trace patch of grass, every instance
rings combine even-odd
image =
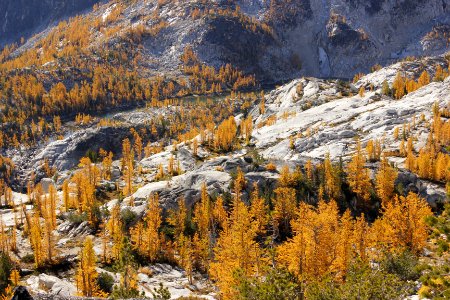
[[[121,212],[121,218],[124,224],[126,229],[129,230],[136,222],[138,217],[136,216],[138,215],[129,209],[127,208]]]
[[[103,273],[100,273],[97,279],[98,284],[101,290],[109,294],[110,293],[113,291],[114,282],[114,278],[112,276],[105,272],[101,272]]]
[[[74,212],[70,212],[67,217],[67,220],[71,223],[77,225],[81,224],[82,223],[85,221],[87,221],[87,214],[83,213],[81,214]]]
[[[31,254],[27,254],[22,257],[21,260],[24,263],[34,263],[34,254],[30,253]]]

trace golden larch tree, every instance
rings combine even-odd
[[[266,227],[269,222],[269,216],[268,214],[269,210],[268,206],[265,202],[264,198],[260,197],[257,183],[254,183],[253,190],[250,199],[251,204],[250,207],[250,213],[257,227],[257,234],[264,234],[266,231]]]
[[[39,213],[35,210],[32,218],[30,218],[30,227],[29,229],[30,235],[29,235],[31,247],[32,247],[34,255],[35,265],[37,268],[43,266],[45,259],[45,254],[43,245],[42,240],[43,236]]]
[[[380,167],[376,175],[376,191],[378,196],[381,200],[383,205],[384,204],[391,200],[394,194],[395,184],[396,178],[397,180],[398,173],[389,163],[386,157],[383,157],[381,162]]]
[[[158,194],[152,194],[149,199],[149,202],[147,211],[143,221],[143,225],[139,225],[139,222],[132,230],[131,239],[133,246],[139,253],[147,258],[151,261],[155,261],[160,253],[162,241],[159,232],[161,226],[162,220],[161,213],[161,209],[159,205],[159,198]],[[138,248],[139,244],[141,246]]]
[[[257,235],[258,225],[253,220],[250,212],[247,206],[239,199],[233,199],[233,207],[228,221],[218,238],[216,247],[214,249],[215,258],[210,267],[210,273],[212,278],[217,282],[223,299],[236,299],[236,290],[232,287],[237,284],[236,279],[233,275],[236,270],[241,270],[245,276],[252,276],[261,272],[264,265],[263,251],[255,240]]]
[[[368,169],[365,168],[366,158],[364,154],[359,141],[357,143],[356,152],[353,154],[352,159],[347,166],[347,179],[351,189],[355,193],[357,197],[363,204],[367,204],[370,198],[371,184]]]
[[[200,201],[196,204],[194,208],[194,212],[193,221],[196,226],[196,232],[193,240],[195,249],[195,254],[200,262],[202,268],[208,270],[209,262],[212,257],[213,251],[212,253],[213,247],[212,241],[214,230],[213,231],[214,219],[214,208],[211,200],[207,192],[206,184],[204,183],[201,190],[201,197]]]
[[[124,190],[123,188],[123,193],[126,197],[127,196],[131,195],[133,191],[133,187],[134,165],[134,152],[131,148],[131,147],[130,143],[128,139],[123,140],[122,151],[122,168],[123,176],[125,183]]]
[[[332,163],[330,157],[329,153],[328,153],[325,158],[323,165],[324,171],[324,191],[328,198],[337,200],[340,196],[341,192],[341,183],[339,171]]]
[[[296,193],[295,189],[291,188],[284,187],[280,187],[274,190],[275,194],[274,205],[274,218],[278,226],[284,230],[288,230],[290,222],[295,215],[295,211],[297,202],[296,197]]]
[[[214,140],[217,150],[224,151],[228,151],[234,149],[234,141],[236,136],[237,130],[237,126],[234,118],[235,117],[231,116],[222,122],[217,128]]]
[[[374,246],[378,248],[391,251],[408,249],[416,253],[420,252],[425,245],[428,237],[428,228],[424,218],[432,215],[431,209],[426,201],[415,194],[411,193],[406,197],[402,196],[396,196],[383,207],[383,216],[375,221],[372,227],[371,233]]]
[[[114,260],[119,260],[122,254],[123,248],[124,247],[123,242],[123,223],[121,218],[121,214],[120,205],[116,203],[111,210],[110,218],[106,224],[107,236],[112,241],[111,254],[111,258]]]
[[[400,99],[405,95],[406,81],[405,79],[400,72],[398,72],[393,82],[394,95],[396,99]]]
[[[97,280],[98,274],[96,270],[96,255],[93,248],[93,242],[91,237],[87,237],[84,242],[83,247],[80,252],[79,257],[79,262],[77,272],[76,270],[75,280],[78,292],[80,296],[89,297],[105,297],[106,295],[102,292],[97,284]]]
[[[421,74],[418,80],[418,83],[419,87],[422,87],[429,84],[430,82],[430,77],[427,71],[425,69]]]
[[[250,114],[248,117],[242,120],[240,126],[241,134],[245,140],[245,143],[248,144],[251,138],[253,127],[253,122],[252,117]]]

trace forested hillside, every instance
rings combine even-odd
[[[449,257],[450,132],[449,17],[447,1],[361,1],[351,0],[307,1],[221,1],[115,0],[96,3],[85,1],[6,2],[0,25],[6,38],[18,42],[3,46],[0,57],[0,294],[3,300],[27,294],[34,299],[108,298],[113,299],[426,299],[450,298]]]

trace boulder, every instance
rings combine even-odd
[[[72,296],[76,294],[76,287],[71,283],[61,279],[55,276],[48,275],[43,273],[38,276],[38,287],[40,290],[47,291],[51,294],[66,297]]]
[[[51,186],[55,187],[55,183],[54,183],[53,179],[49,178],[45,178],[41,179],[40,183],[42,187],[44,193],[48,193],[49,191],[50,186]]]

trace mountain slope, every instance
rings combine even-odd
[[[9,43],[18,42],[22,37],[26,39],[32,35],[40,32],[48,27],[56,24],[61,20],[73,15],[82,13],[87,9],[92,8],[92,5],[100,1],[98,0],[11,0],[5,0],[0,2],[0,10],[1,14],[0,21],[0,46]]]
[[[316,203],[322,194],[323,163],[328,153],[335,167],[347,172],[347,163],[355,153],[357,139],[369,153],[369,142],[380,142],[380,152],[386,153],[398,176],[392,184],[399,195],[405,196],[410,192],[420,194],[436,211],[447,201],[444,179],[433,180],[410,171],[401,149],[406,139],[413,141],[413,156],[421,155],[428,144],[436,110],[442,112],[442,120],[448,127],[450,78],[448,74],[449,55],[400,62],[366,75],[354,83],[308,77],[294,80],[264,95],[259,93],[239,94],[208,100],[185,100],[158,107],[141,108],[94,117],[81,124],[67,122],[60,133],[61,137],[41,143],[32,148],[8,151],[20,174],[19,183],[27,182],[31,179],[40,182],[44,195],[51,185],[62,191],[65,182],[69,182],[69,198],[76,199],[77,185],[78,178],[84,172],[110,173],[106,178],[99,179],[93,191],[101,211],[113,212],[116,207],[124,220],[133,224],[143,219],[148,211],[148,199],[157,194],[160,207],[165,211],[179,207],[178,199],[183,199],[188,208],[201,201],[203,190],[213,197],[221,196],[222,201],[234,201],[237,173],[241,171],[245,185],[238,196],[247,204],[255,186],[260,188],[261,194],[277,201],[272,195],[289,173],[283,166],[295,167],[300,185],[296,186],[302,202]],[[103,236],[85,219],[91,215],[77,214],[77,209],[62,211],[64,192],[54,192],[59,209],[55,237],[55,249],[58,259],[65,262],[69,267],[48,269],[24,276],[30,290],[35,293],[59,294],[65,297],[75,294],[74,273],[80,242],[91,235],[95,242],[94,252],[100,258],[103,253]],[[218,292],[213,283],[198,272],[193,272],[194,283],[190,284],[186,270],[164,264],[143,262],[136,275],[139,290],[150,296],[152,290],[163,282],[175,299],[180,296],[195,296],[216,300]],[[251,137],[245,142],[243,126],[235,132],[237,147],[217,149],[216,139],[222,126],[204,122],[203,115],[219,124],[224,120],[231,120],[240,126],[248,122],[252,123]],[[404,74],[410,80],[418,81],[426,69],[431,80],[397,100],[385,87],[393,88],[399,74]],[[121,141],[130,138],[137,152],[131,184],[135,188],[126,195],[122,193],[127,183]],[[13,254],[24,266],[31,267],[25,259],[32,249],[20,228],[16,238],[21,247]],[[346,180],[338,204],[358,215],[361,211],[353,194],[346,190]],[[99,262],[98,272],[107,273],[112,277],[111,281],[119,285],[121,274],[105,262]],[[379,158],[369,159],[365,165],[369,178],[373,179],[380,168]],[[377,197],[368,203],[366,218],[372,222],[381,204]],[[6,229],[15,225],[14,209],[1,209]],[[27,195],[13,192],[11,207],[18,207],[28,200]],[[100,148],[115,154],[113,160],[101,162],[96,153],[101,153]],[[308,159],[314,163],[313,180],[306,179]],[[446,167],[450,162],[447,150],[438,148],[440,153],[446,155]],[[86,164],[86,159],[79,161],[85,155],[98,162]],[[32,215],[33,205],[26,205],[23,209]],[[444,69],[445,77],[438,77],[440,68]],[[104,217],[105,223],[112,218],[112,213]]]
[[[319,1],[301,0],[277,1],[231,1],[227,0],[213,1],[139,1],[117,2],[122,9],[116,20],[102,25],[109,31],[118,33],[141,24],[148,29],[155,25],[155,17],[165,25],[160,27],[161,33],[149,36],[144,34],[139,42],[144,57],[148,62],[146,68],[161,72],[174,71],[180,64],[179,58],[187,44],[191,44],[202,61],[217,68],[229,62],[247,73],[255,73],[259,79],[268,82],[277,82],[303,75],[322,77],[339,77],[348,78],[359,72],[368,72],[374,64],[389,64],[407,56],[436,55],[444,53],[448,47],[450,28],[450,0],[433,0],[424,2],[418,0],[384,1],[328,0]],[[39,24],[49,24],[38,15],[47,5],[55,4],[46,18],[54,19],[65,14],[78,11],[92,3],[88,1],[77,3],[61,0],[57,3],[43,1],[36,13],[37,21],[25,22],[35,32],[42,30]],[[5,8],[8,15],[3,26],[5,33],[10,32],[9,24],[14,20],[24,18],[29,6],[19,2],[7,2]],[[108,16],[116,5],[113,1],[100,7],[89,16]],[[106,40],[113,44],[117,39],[107,36]]]
[[[410,295],[449,297],[450,219],[450,93],[449,11],[448,0],[321,0],[107,0],[86,10],[93,2],[46,0],[38,2],[2,2],[7,12],[3,26],[13,40],[23,33],[40,32],[23,44],[5,47],[0,54],[0,276],[0,295],[11,299],[13,287],[23,283],[36,299],[70,299],[75,295],[118,298],[212,299],[287,299],[362,298],[409,299]],[[33,14],[28,27],[18,20]],[[280,86],[270,87],[274,82],[286,82]],[[9,22],[19,24],[15,32]],[[82,10],[82,15],[66,18]],[[56,26],[52,21],[65,19]]]

